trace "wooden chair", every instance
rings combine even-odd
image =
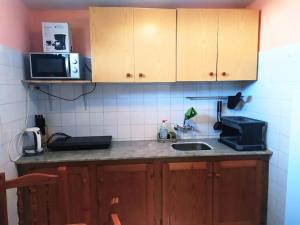
[[[121,224],[118,214],[114,213],[113,213],[109,216],[111,216],[111,223],[112,221],[111,225],[121,225]]]
[[[111,201],[111,208],[109,217],[109,221],[110,221],[109,225],[121,225],[121,224],[116,208],[119,202],[119,198],[118,197],[114,197]]]
[[[19,177],[15,179],[6,181],[4,173],[0,173],[0,225],[8,225],[8,216],[7,203],[6,190],[11,189],[17,188],[18,197],[21,197],[21,188],[29,188],[36,187],[42,185],[47,185],[58,184],[58,207],[60,220],[62,225],[67,224],[67,221],[69,221],[68,208],[69,208],[67,195],[68,191],[67,178],[67,172],[66,167],[58,167],[58,175],[52,175],[41,173],[35,173],[29,174]],[[36,214],[36,204],[32,203],[31,213],[33,216],[33,223],[37,225]],[[19,201],[18,202],[19,224],[24,224],[20,215],[23,214],[22,210],[22,206]],[[86,225],[84,224],[75,224],[78,225]]]

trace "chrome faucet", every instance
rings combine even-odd
[[[190,108],[186,111],[186,112],[184,116],[183,126],[179,126],[179,125],[174,126],[174,130],[178,131],[182,131],[185,132],[190,130],[194,130],[194,127],[189,124],[186,124],[186,122],[192,118],[197,115],[197,114],[196,110],[192,107]]]
[[[185,132],[190,130],[194,130],[194,127],[189,124],[186,124],[187,119],[184,119],[183,124],[183,126],[178,125],[174,126],[174,130],[178,131],[182,131]]]

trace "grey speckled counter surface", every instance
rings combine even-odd
[[[46,151],[41,155],[38,156],[22,157],[15,163],[18,164],[49,163],[72,162],[102,161],[127,160],[164,159],[184,158],[201,157],[227,157],[260,156],[269,156],[273,153],[267,150],[265,151],[248,151],[242,152],[234,150],[221,143],[216,139],[202,139],[200,140],[179,140],[178,142],[204,142],[213,147],[213,150],[203,151],[179,151],[172,148],[170,143],[159,143],[156,141],[128,141],[112,142],[110,149],[98,150],[74,151],[57,151],[59,152]]]

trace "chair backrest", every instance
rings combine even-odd
[[[60,220],[61,224],[67,224],[68,218],[69,218],[68,211],[67,182],[67,172],[66,167],[59,167],[57,175],[53,175],[42,173],[33,173],[22,176],[12,180],[5,180],[5,174],[0,172],[0,225],[8,225],[8,218],[7,203],[6,190],[10,189],[17,188],[18,197],[20,198],[22,194],[20,188],[31,188],[36,186],[58,184],[58,204],[60,215]],[[33,212],[36,210],[35,203],[31,203],[33,207],[31,209],[33,217],[37,216],[36,212]],[[18,205],[19,218],[22,213],[22,206]],[[19,221],[19,224],[23,224],[23,221]],[[36,217],[32,219],[36,222]],[[23,220],[20,217],[19,220]],[[19,205],[19,199],[18,202]]]
[[[121,223],[119,217],[117,213],[111,213],[110,218],[111,216],[111,219],[112,225],[121,225]]]
[[[121,225],[121,224],[118,213],[117,212],[117,207],[119,203],[119,197],[113,197],[111,201],[111,206],[109,218],[109,224],[112,225]]]

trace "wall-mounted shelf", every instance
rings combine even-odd
[[[96,84],[89,80],[22,80],[23,83],[34,86],[45,85],[46,91],[48,93],[48,99],[51,112],[52,110],[53,102],[52,98],[53,98],[52,84],[77,84],[81,85],[82,89],[82,93],[84,93],[88,92],[87,89],[86,85],[91,84],[97,85]],[[85,93],[83,96],[82,94],[83,100],[84,100],[85,110],[87,110],[87,99]]]
[[[23,83],[32,84],[87,84],[92,83],[92,81],[88,80],[22,80]]]

